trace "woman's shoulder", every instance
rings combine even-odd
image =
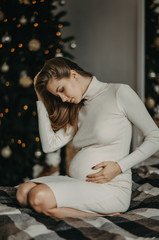
[[[113,92],[117,94],[118,92],[118,94],[122,94],[128,92],[133,91],[133,90],[130,85],[123,83],[108,83],[109,89],[111,89]]]
[[[114,83],[110,82],[112,83],[108,83],[112,88],[124,90],[125,89],[130,88],[132,87],[128,84],[122,83]]]
[[[121,96],[129,97],[135,94],[135,95],[137,94],[133,88],[128,84],[122,83],[109,83],[110,87],[110,89],[112,89],[116,95]]]

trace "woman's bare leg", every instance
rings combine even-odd
[[[81,217],[86,218],[92,216],[112,216],[120,214],[121,213],[106,214],[90,213],[75,209],[66,207],[59,207],[61,208],[56,208],[48,210],[46,215],[52,216],[63,219],[63,218],[68,217],[76,218],[77,217]]]
[[[48,216],[51,216],[59,218],[72,217],[83,217],[98,216],[115,215],[113,214],[103,214],[93,213],[89,213],[79,210],[72,208],[67,207],[63,207],[57,208],[57,203],[54,194],[50,188],[46,185],[44,184],[40,184],[36,186],[29,191],[28,198],[29,204],[36,212],[43,213]],[[118,214],[120,213],[116,213],[114,214]]]

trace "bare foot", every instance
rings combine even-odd
[[[119,212],[115,213],[109,214],[105,214],[102,216],[114,216],[122,214]]]

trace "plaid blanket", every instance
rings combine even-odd
[[[151,239],[159,239],[159,164],[155,164],[153,165],[145,165],[132,169],[133,173],[133,189],[131,205],[127,212],[119,215],[114,216],[79,218],[66,218],[62,220],[57,218],[49,217],[42,214],[39,214],[29,208],[25,208],[19,207],[15,197],[16,189],[12,187],[0,187],[0,240],[11,240],[15,239],[22,240],[49,240],[59,240],[63,239],[74,240],[89,240],[87,239],[96,240],[107,240],[111,239],[115,240],[132,239],[142,239],[146,240]]]

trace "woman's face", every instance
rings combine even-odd
[[[47,90],[54,95],[61,98],[62,101],[65,102],[73,103],[77,104],[81,101],[83,93],[82,90],[80,82],[77,77],[77,73],[71,70],[71,73],[69,78],[63,78],[59,80],[53,79],[50,80],[47,85]]]

